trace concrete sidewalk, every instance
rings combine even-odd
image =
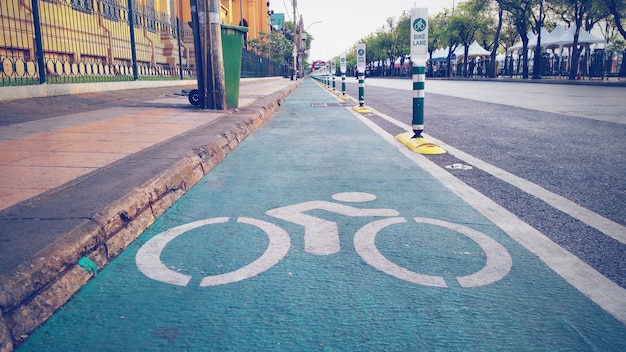
[[[120,91],[113,99],[110,92],[92,93],[86,104],[83,95],[40,98],[18,102],[3,103],[0,128],[0,289],[0,351],[11,350],[12,343],[44,321],[83,285],[98,268],[104,266],[121,252],[159,216],[217,164],[249,134],[262,123],[301,82],[280,78],[242,81],[240,93],[239,109],[232,111],[202,111],[191,106],[181,93],[181,87],[172,87],[157,100],[134,102],[120,98],[134,91]],[[59,102],[65,102],[67,110],[78,112],[59,115]],[[101,98],[101,104],[89,105]],[[29,122],[15,123],[17,118]]]

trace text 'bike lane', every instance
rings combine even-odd
[[[247,139],[105,269],[92,279],[74,298],[20,346],[20,350],[82,351],[87,346],[94,350],[336,350],[340,351],[407,350],[626,350],[626,328],[557,275],[534,256],[359,121],[348,108],[316,105],[335,99],[309,79],[285,100],[275,116]]]

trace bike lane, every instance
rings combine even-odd
[[[20,346],[19,350],[73,351],[78,350],[170,350],[297,351],[322,349],[339,351],[428,350],[498,351],[503,350],[626,350],[626,327],[565,281],[532,254],[357,119],[350,110],[336,105],[336,99],[309,79],[287,98],[272,119],[249,137],[126,250]]]

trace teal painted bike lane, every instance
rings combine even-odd
[[[337,103],[334,97],[308,79],[286,100],[272,119],[248,138],[128,248],[17,349],[21,351],[126,351],[407,351],[411,350],[480,351],[626,351],[626,327],[565,281],[532,254],[366,126],[348,108],[320,106],[316,103]]]

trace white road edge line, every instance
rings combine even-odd
[[[362,115],[347,109],[355,116],[417,165],[429,173],[462,199],[500,228],[521,245],[535,255],[560,276],[582,293],[623,324],[626,325],[626,290],[603,275],[586,263],[507,210],[423,156],[411,151],[380,127]],[[370,108],[375,113],[381,116],[385,115]]]

